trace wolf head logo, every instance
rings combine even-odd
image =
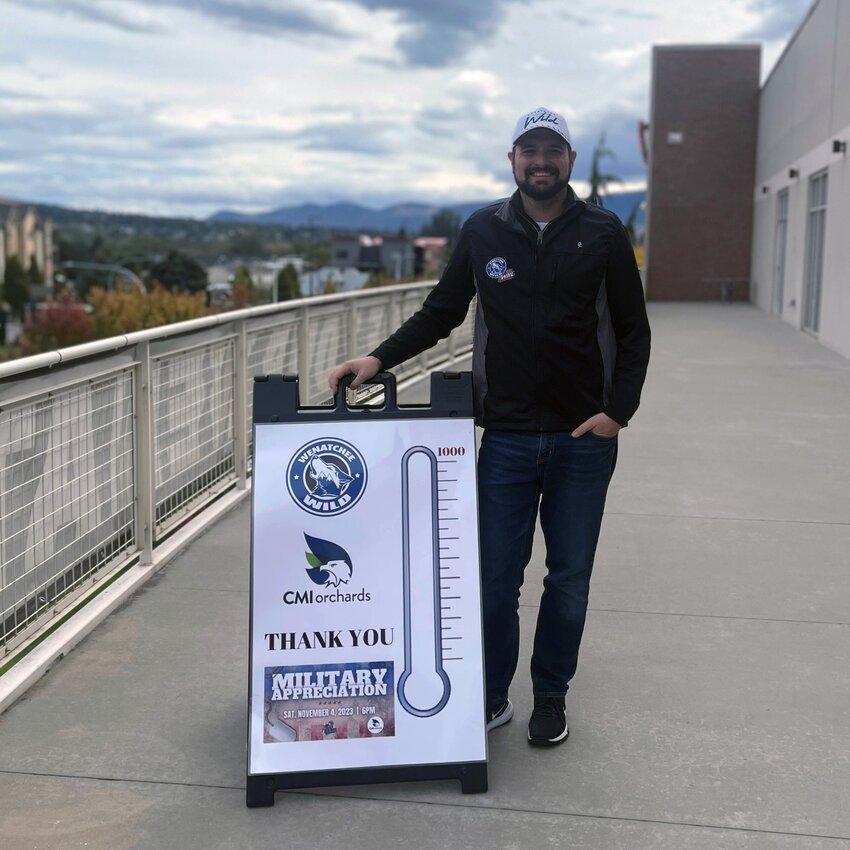
[[[354,477],[344,472],[334,464],[323,461],[320,457],[314,457],[309,464],[309,470],[316,482],[313,495],[321,497],[329,496],[337,497],[345,493]]]

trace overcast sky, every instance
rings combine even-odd
[[[651,44],[761,41],[763,79],[809,8],[808,0],[317,0],[0,0],[0,196],[80,207],[203,217],[222,207],[250,211],[304,202],[354,201],[373,207],[401,201],[471,201],[500,197],[513,190],[506,154],[517,115],[543,104],[566,114],[578,154],[575,178],[585,178],[593,144],[603,130],[617,157],[607,168],[631,184],[642,184],[645,175],[637,140],[637,121],[648,118]]]

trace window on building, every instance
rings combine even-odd
[[[819,331],[821,299],[826,209],[827,203],[827,170],[813,174],[809,181],[809,195],[804,278],[803,327],[815,333]]]

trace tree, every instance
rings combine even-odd
[[[16,255],[9,257],[6,263],[3,292],[4,299],[9,305],[13,314],[19,318],[23,319],[24,309],[29,300],[30,288],[30,281],[27,273]]]
[[[206,305],[205,293],[187,293],[183,291],[170,291],[158,286],[149,292],[143,292],[134,287],[126,291],[115,289],[109,291],[96,286],[89,291],[88,302],[92,308],[92,316],[95,326],[95,338],[102,338],[131,332],[195,318],[206,315],[210,312]]]
[[[234,256],[241,257],[257,257],[265,255],[265,247],[263,241],[255,231],[251,230],[236,232],[230,239],[228,247],[228,253]]]
[[[96,338],[95,320],[86,313],[83,305],[76,303],[70,293],[66,293],[40,310],[24,328],[20,341],[21,353],[25,356],[75,345],[90,341]]]
[[[644,203],[643,199],[638,199],[632,207],[624,224],[626,230],[633,246],[638,243],[636,228],[637,217]]]
[[[279,272],[277,276],[277,298],[279,302],[299,298],[301,297],[300,284],[297,272],[292,264],[286,264]]]
[[[421,235],[426,236],[437,236],[446,237],[448,241],[447,246],[447,253],[451,252],[457,240],[460,230],[460,218],[458,214],[450,208],[442,208],[434,213],[429,223],[423,226],[421,231]]]
[[[29,283],[39,285],[44,283],[44,277],[39,267],[35,254],[31,255],[29,268],[27,272]]]
[[[233,285],[233,300],[235,309],[240,309],[254,302],[254,288],[249,269],[245,265],[241,265],[237,270],[234,276]]]
[[[151,267],[149,276],[169,290],[187,290],[191,292],[199,292],[204,290],[208,284],[208,278],[206,270],[193,259],[177,251],[173,250],[168,252],[165,258]]]
[[[330,241],[319,241],[314,239],[300,238],[292,240],[291,249],[292,253],[303,257],[307,264],[311,267],[315,269],[321,268],[331,263],[331,245]]]
[[[605,158],[616,158],[614,152],[606,146],[606,135],[603,131],[592,155],[589,181],[590,185],[590,191],[586,199],[589,202],[604,207],[602,197],[607,191],[609,182],[621,182],[620,178],[611,174],[606,174],[601,171],[601,161]]]
[[[332,278],[329,275],[323,287],[322,294],[324,295],[328,295],[337,293],[337,288],[336,284]]]

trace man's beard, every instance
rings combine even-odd
[[[528,176],[522,180],[519,179],[514,171],[515,182],[522,193],[536,201],[546,201],[551,199],[564,190],[568,185],[571,174],[569,173],[563,179],[555,179],[549,186],[533,186]],[[528,175],[528,169],[525,174]]]

